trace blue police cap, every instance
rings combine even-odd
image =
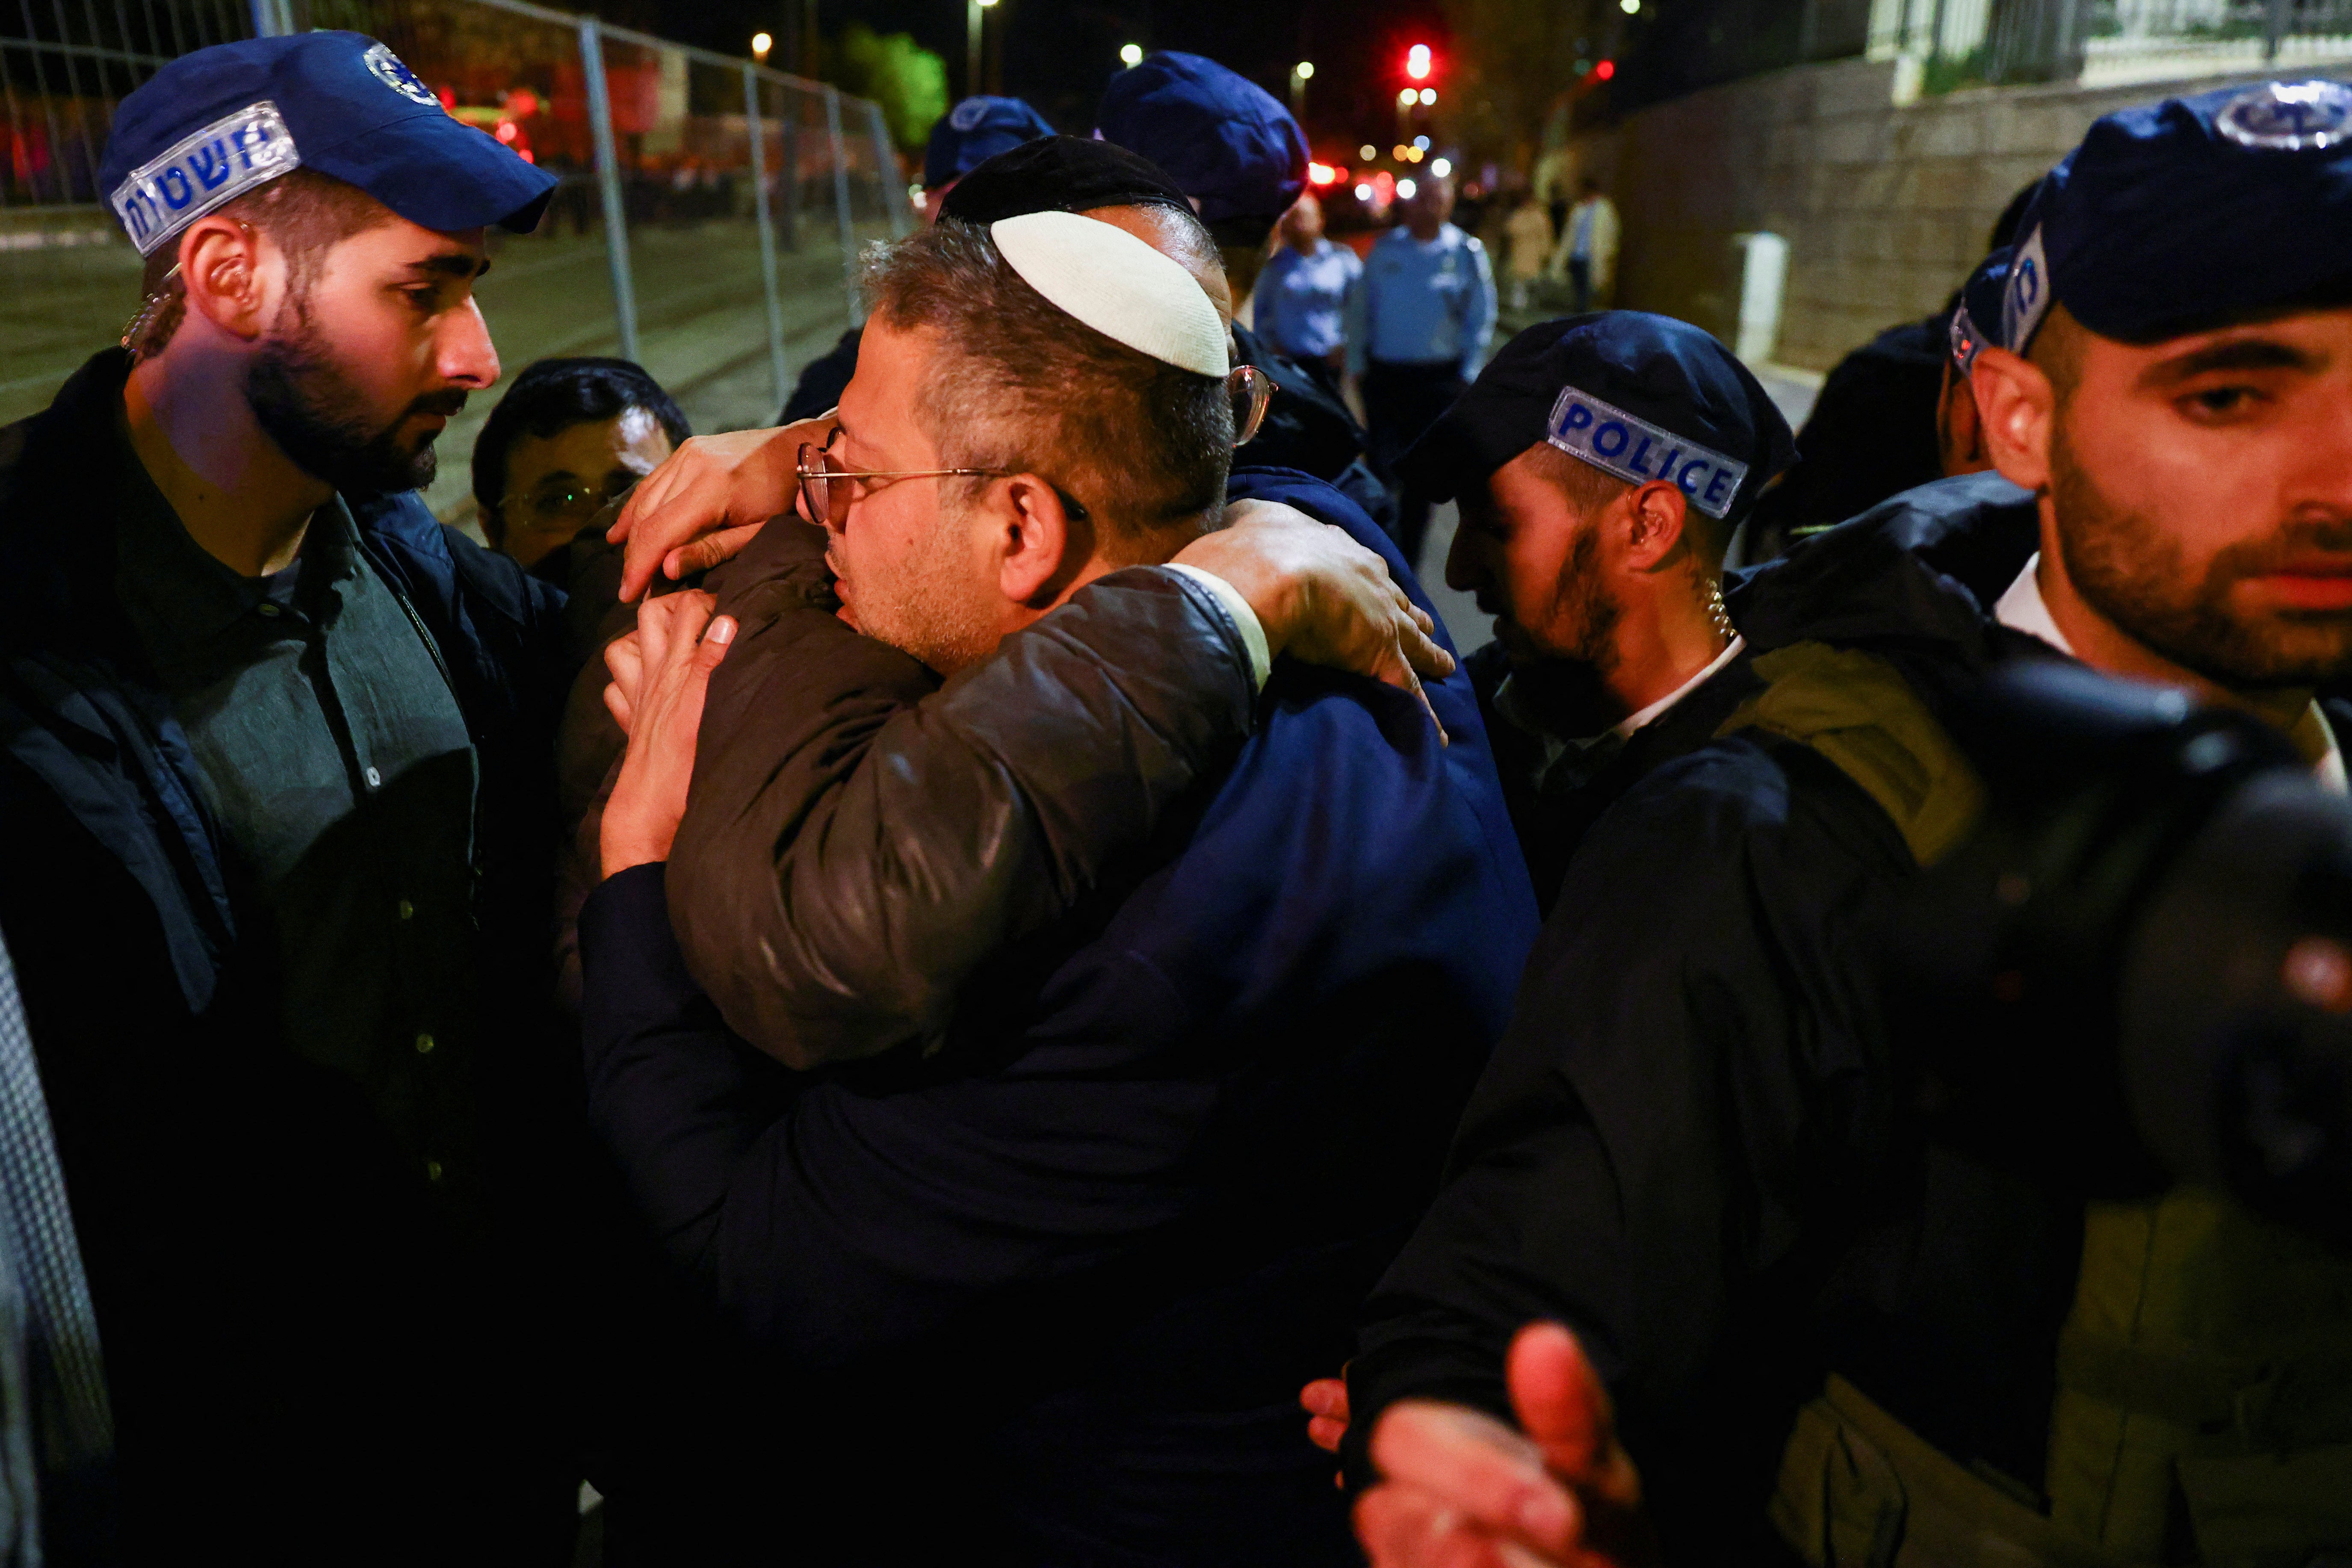
[[[961,100],[934,125],[929,140],[923,171],[925,187],[938,187],[958,178],[989,158],[1042,136],[1055,135],[1055,130],[1034,108],[1016,97],[972,96]]]
[[[1097,122],[1101,137],[1137,153],[1166,171],[1196,204],[1202,221],[1213,226],[1229,219],[1276,219],[1295,203],[1305,184],[1309,152],[1303,132],[1286,110],[1262,88],[1212,60],[1187,53],[1160,50],[1112,78],[1102,97]]]
[[[1997,248],[1979,262],[1964,283],[1953,309],[1948,326],[1949,349],[1957,372],[1965,375],[1985,345],[1999,341],[1993,334],[1999,331],[2011,252],[2007,246]]]
[[[2081,143],[2045,177],[2020,225],[2000,329],[2003,345],[2022,353],[2054,300],[2095,333],[2130,342],[2155,342],[2311,297],[2352,279],[2352,86],[2314,79],[2233,88],[2122,110],[2096,121]]]
[[[203,48],[172,61],[121,102],[100,171],[100,186],[142,255],[152,253],[197,218],[298,165],[354,184],[404,218],[436,231],[454,232],[498,223],[521,233],[535,226],[557,182],[494,138],[451,117],[436,96],[387,47],[360,34],[330,31],[247,40]]]
[[[1719,520],[1743,516],[1768,481],[1793,463],[1797,452],[1788,424],[1756,377],[1711,335],[1685,322],[1655,314],[1614,310],[1553,320],[1522,331],[1496,353],[1474,384],[1402,458],[1402,476],[1439,501],[1452,498],[1543,441],[1631,483],[1666,479],[1682,489],[1694,508]]]

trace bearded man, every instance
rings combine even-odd
[[[576,1462],[565,1457],[556,1261],[564,1242],[567,1078],[541,976],[552,819],[548,757],[566,665],[558,595],[435,521],[413,491],[434,475],[436,437],[500,367],[472,289],[488,265],[485,227],[531,228],[554,181],[457,121],[383,45],[343,32],[222,45],[174,60],[121,105],[100,183],[146,261],[145,298],[121,346],[92,357],[44,412],[0,435],[0,527],[9,542],[0,816],[12,831],[0,899],[89,1268],[117,1433],[121,1544],[126,1561],[166,1561],[194,1541],[235,1542],[241,1562],[562,1562],[576,1513]]]
[[[1446,1189],[1370,1304],[1343,1409],[1321,1391],[1321,1436],[1345,1417],[1363,1543],[1381,1566],[1495,1562],[1840,1563],[2319,1563],[2352,1543],[2344,1507],[2352,1412],[2340,1396],[2352,1348],[2352,1264],[2213,1194],[2141,1178],[2085,1193],[2002,1163],[1926,1088],[1916,1040],[1888,1023],[1877,948],[1907,880],[1959,842],[1980,814],[1996,740],[1965,720],[1964,691],[2000,663],[2066,658],[2267,720],[2340,793],[2352,605],[2352,87],[2282,80],[2116,111],[2044,179],[2021,220],[1995,327],[1979,295],[1969,386],[1994,471],[1920,487],[1799,546],[1726,594],[1763,686],[1703,745],[1634,784],[1585,837],[1527,970],[1515,1019],[1464,1120]],[[2097,1117],[2053,1081],[2021,1076],[2010,1098],[2062,1145]],[[2047,1023],[2051,1004],[2029,984],[2014,1000],[2025,1021]]]

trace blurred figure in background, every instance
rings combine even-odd
[[[1555,235],[1549,215],[1530,191],[1519,195],[1507,220],[1507,266],[1511,282],[1511,307],[1515,311],[1527,310],[1531,284],[1546,271],[1554,247]],[[1580,300],[1576,308],[1580,311],[1584,307]]]
[[[1344,308],[1347,292],[1361,272],[1361,262],[1352,249],[1327,239],[1320,204],[1312,194],[1302,195],[1280,222],[1281,243],[1257,281],[1255,320],[1257,333],[1279,351],[1316,374],[1335,390],[1344,362]]]
[[[1588,175],[1580,182],[1580,198],[1566,215],[1552,268],[1555,278],[1566,281],[1571,291],[1570,311],[1580,314],[1612,295],[1621,225],[1616,207],[1602,193],[1598,180]]]
[[[541,360],[527,368],[510,385],[478,435],[471,463],[472,489],[490,545],[567,591],[573,589],[574,539],[595,514],[656,468],[693,432],[674,400],[643,368],[627,360],[590,357]]]
[[[973,96],[961,101],[934,125],[929,140],[924,164],[922,209],[927,222],[937,222],[945,196],[963,175],[984,161],[1035,139],[1055,135],[1055,129],[1026,101],[1012,97]],[[776,422],[782,426],[824,414],[835,405],[855,372],[863,327],[852,326],[830,352],[806,365]]]
[[[1363,400],[1375,466],[1393,476],[1404,453],[1465,391],[1483,363],[1497,317],[1497,297],[1485,247],[1450,222],[1454,200],[1451,179],[1423,175],[1403,205],[1404,223],[1379,238],[1347,306],[1346,353],[1349,377]],[[1396,539],[1408,562],[1416,559],[1428,518],[1429,501],[1409,481],[1401,488]]]

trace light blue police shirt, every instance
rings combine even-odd
[[[1300,361],[1323,359],[1344,341],[1344,310],[1347,292],[1362,272],[1362,263],[1351,248],[1322,238],[1312,253],[1302,253],[1287,245],[1276,251],[1262,271],[1255,289],[1254,327],[1285,354]]]
[[[1497,316],[1497,298],[1490,264],[1481,243],[1449,223],[1425,245],[1402,226],[1391,230],[1375,243],[1360,279],[1348,296],[1346,339],[1349,371],[1361,375],[1369,360],[1408,363],[1455,359],[1465,380],[1474,379],[1483,364]]]

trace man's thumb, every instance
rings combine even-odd
[[[1522,1429],[1544,1450],[1549,1466],[1572,1481],[1585,1479],[1612,1445],[1611,1407],[1604,1387],[1572,1333],[1558,1323],[1539,1322],[1525,1326],[1513,1342],[1507,1362],[1507,1383]]]
[[[694,664],[698,670],[707,672],[714,668],[722,659],[739,627],[739,624],[734,617],[720,615],[711,621],[696,650]]]

